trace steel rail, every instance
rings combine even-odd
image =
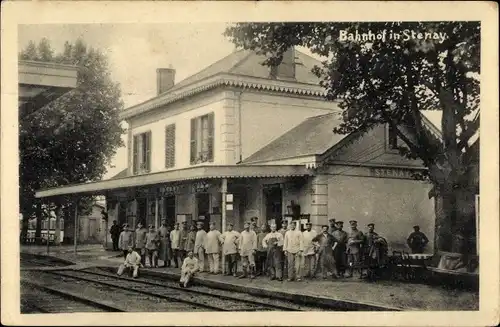
[[[179,287],[175,287],[154,282],[134,279],[127,277],[120,277],[115,275],[88,271],[79,271],[75,270],[71,271],[66,270],[64,271],[44,271],[44,273],[73,278],[126,290],[156,297],[167,299],[172,301],[184,303],[203,307],[217,311],[267,311],[270,309],[284,311],[300,311],[288,307],[254,301],[227,296],[207,293],[191,289],[187,289]],[[160,287],[164,289],[177,291],[179,295],[189,293],[211,298],[225,300],[226,302],[231,301],[247,305],[248,307],[243,310],[234,310],[235,305],[233,304],[233,308],[228,308],[223,306],[205,303],[203,302],[190,299],[185,299],[135,288],[131,287],[131,285],[117,285],[111,282],[107,281],[98,280],[82,276],[75,276],[75,274],[80,274],[91,275],[109,278],[117,281],[121,281],[125,280],[133,283],[151,286]],[[252,308],[248,306],[255,306],[258,308]]]

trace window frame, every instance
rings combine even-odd
[[[191,119],[190,136],[190,164],[195,165],[208,162],[213,162],[215,155],[214,147],[215,133],[215,117],[214,112],[209,112],[209,113],[198,116]],[[206,117],[207,121],[207,135],[204,139],[203,121]],[[205,146],[206,150],[204,151]]]
[[[139,175],[151,172],[152,158],[152,134],[151,130],[147,130],[133,135],[132,146],[132,169],[133,175]],[[146,167],[142,168],[142,166],[144,163],[139,160],[139,154],[142,154],[142,159],[146,159]],[[138,143],[143,146],[142,151],[139,151]],[[144,136],[147,135],[147,142],[144,141]],[[136,141],[141,137],[141,142]]]
[[[176,124],[172,123],[165,126],[165,168],[173,168],[175,167],[176,155],[175,153],[176,149]],[[169,136],[168,138],[169,129],[173,129],[172,133],[173,135],[172,139],[173,139],[172,143],[169,143]],[[169,149],[169,145],[171,145],[173,149]]]

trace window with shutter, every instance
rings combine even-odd
[[[214,114],[212,113],[208,115],[208,136],[207,143],[208,141],[207,150],[207,160],[209,161],[213,161],[214,155]]]
[[[136,174],[143,173],[151,171],[151,131],[136,135],[135,135],[133,139],[133,173]]]
[[[195,164],[209,161],[213,161],[214,155],[214,113],[209,114],[205,115],[195,118],[191,120],[191,150],[190,159],[191,164]]]
[[[138,152],[139,144],[138,139],[139,139],[137,135],[133,137],[133,173],[136,174],[138,173],[138,167],[139,163],[138,159]]]
[[[166,139],[165,140],[165,167],[167,168],[171,168],[175,166],[175,124],[171,124],[166,127],[165,134]]]
[[[152,141],[151,132],[148,132],[144,134],[145,139],[145,161],[144,159],[145,165],[145,170],[146,172],[150,172],[151,170],[151,143]]]
[[[190,148],[190,163],[192,164],[196,163],[197,159],[197,132],[197,128],[196,130],[197,124],[197,119],[195,119],[197,118],[191,119],[191,129]]]

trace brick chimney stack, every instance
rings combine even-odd
[[[174,70],[170,64],[169,68],[158,68],[157,71],[157,95],[164,93],[173,87],[175,83],[175,68]]]
[[[295,51],[294,47],[290,47],[288,50],[283,53],[283,58],[281,64],[277,67],[271,68],[271,77],[274,78],[288,80],[296,80],[295,70],[296,66],[295,55]]]

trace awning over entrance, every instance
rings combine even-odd
[[[69,65],[32,61],[19,61],[18,75],[19,79],[18,83],[19,87],[19,117],[24,117],[41,108],[77,86],[77,67]]]
[[[282,177],[305,176],[312,175],[312,171],[308,170],[304,165],[237,165],[233,166],[202,166],[150,174],[132,176],[123,178],[78,184],[37,191],[36,198],[41,198],[73,194],[89,195],[104,194],[106,191],[164,183],[192,180],[207,179],[234,178],[263,178]]]

